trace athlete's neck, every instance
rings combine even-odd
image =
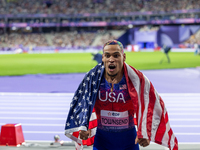
[[[113,75],[111,75],[107,72],[105,70],[104,78],[105,76],[105,78],[109,83],[116,84],[120,82],[123,76],[123,71],[117,73]]]

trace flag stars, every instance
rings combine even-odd
[[[92,84],[95,85],[96,83],[97,82],[93,81]]]
[[[85,96],[83,96],[82,99],[85,100]]]
[[[90,79],[88,76],[86,80],[89,81]]]
[[[87,104],[92,105],[92,101],[88,101],[90,102]]]
[[[94,89],[93,93],[97,93],[97,89]]]
[[[105,66],[100,67],[103,69],[104,67]]]
[[[91,96],[91,93],[89,93],[89,96]]]
[[[80,103],[82,102],[78,103],[78,107],[79,106],[83,105]]]
[[[75,108],[73,112],[76,112],[76,110]]]
[[[84,92],[80,89],[79,92],[80,93]]]
[[[85,93],[86,94],[88,92],[86,88]]]
[[[92,71],[91,76],[94,76],[96,74],[93,72]]]
[[[82,112],[84,112],[84,109],[82,109]]]
[[[74,100],[77,100],[79,98],[76,96],[75,95]]]
[[[88,102],[89,101],[89,97],[87,97]]]
[[[75,118],[72,116],[70,116],[70,119],[73,120]]]
[[[101,70],[100,69],[96,72],[101,73]]]
[[[65,124],[68,126],[70,126],[70,123],[68,122]]]
[[[73,107],[73,104],[71,104],[70,107]]]
[[[86,107],[85,112],[87,112],[88,111]]]
[[[81,124],[81,121],[79,121],[79,124]]]
[[[77,125],[78,124],[75,120],[75,124]]]
[[[78,120],[79,116],[78,114],[76,118],[77,118]]]
[[[83,86],[84,88],[86,85],[84,81]]]

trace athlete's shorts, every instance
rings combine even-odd
[[[139,145],[137,144],[135,144],[135,139],[137,135],[136,130],[135,128],[121,132],[110,132],[102,130],[97,128],[97,130],[94,141],[93,150],[139,150]]]

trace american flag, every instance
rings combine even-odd
[[[119,88],[120,90],[127,89],[127,88],[126,84],[122,84],[124,85],[120,85]]]
[[[128,88],[129,94],[134,103],[134,108],[136,113],[137,127],[138,131],[137,132],[138,138],[145,138],[151,141],[167,147],[171,150],[178,150],[178,142],[170,126],[168,118],[168,114],[163,101],[151,83],[146,76],[139,71],[132,67],[124,63],[124,72]],[[95,111],[93,110],[98,91],[100,84],[104,71],[104,66],[102,62],[96,66],[87,73],[75,93],[71,103],[69,112],[66,123],[65,130],[65,135],[71,139],[76,142],[76,149],[83,149],[83,145],[93,145],[97,124]],[[92,129],[92,133],[91,137],[87,140],[81,140],[79,137],[79,131],[82,130],[88,131],[88,128]]]

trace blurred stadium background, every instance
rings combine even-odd
[[[139,69],[158,69],[181,68],[192,68],[192,70],[180,70],[191,78],[195,78],[195,82],[199,83],[200,74],[199,76],[200,57],[198,53],[200,45],[200,0],[124,0],[53,0],[0,0],[0,55],[0,79],[1,81],[10,76],[34,74],[38,77],[43,78],[42,74],[84,73],[97,64],[92,59],[91,53],[101,53],[102,45],[110,39],[115,39],[120,41],[124,45],[127,56],[127,62]],[[50,104],[56,106],[53,102],[59,99],[62,106],[68,107],[72,91],[64,94],[62,90],[56,95],[50,93],[42,95],[29,91],[30,98],[27,94],[22,92],[18,93],[0,88],[0,127],[5,123],[12,123],[12,109],[16,109],[18,112],[13,123],[22,123],[23,128],[23,117],[27,118],[28,122],[24,122],[25,128],[31,125],[34,134],[34,138],[29,138],[31,133],[25,132],[25,139],[28,138],[27,142],[38,141],[40,144],[46,141],[48,146],[50,140],[56,132],[49,133],[42,128],[40,128],[43,138],[39,138],[40,133],[37,134],[39,124],[47,125],[50,121],[55,128],[63,128],[64,135],[64,126],[51,119],[44,123],[40,113],[29,112],[26,117],[20,110],[32,109],[25,103],[30,103],[34,106],[35,102],[43,101],[40,105],[35,106],[45,110],[49,110],[45,114],[50,111],[48,108]],[[200,91],[197,83],[194,94],[181,92],[185,94],[172,94],[170,90],[162,95],[166,97],[170,112],[182,113],[186,110],[192,110],[187,117],[187,121],[181,118],[183,122],[179,122],[179,124],[185,125],[189,131],[188,136],[182,136],[180,148],[189,150],[196,149],[200,150],[200,116],[198,107],[200,99]],[[167,59],[163,64],[159,64],[160,59],[164,56],[162,46],[166,45],[171,47],[170,55],[171,63],[167,63]],[[60,108],[61,112],[55,108],[55,112],[49,115],[67,115],[65,108]],[[36,118],[39,114],[41,122],[30,122],[32,115]],[[180,103],[184,100],[185,106],[173,107],[174,103]],[[147,149],[165,149],[154,144]],[[176,128],[183,128],[183,126],[178,126],[173,124],[176,118],[172,118],[172,125]],[[65,122],[65,117],[59,117],[57,121]],[[190,109],[188,101],[194,102]],[[10,84],[8,79],[8,83],[2,82],[6,89],[6,85]],[[45,134],[47,134],[52,137],[45,138]],[[179,98],[175,102],[169,100]],[[0,147],[4,149],[12,149],[14,148]],[[195,124],[187,124],[190,121]],[[51,77],[54,79],[60,78],[58,77]],[[73,78],[75,74],[70,74]],[[69,100],[65,101],[66,96]],[[70,149],[69,145],[66,149]],[[61,131],[57,134],[62,134]],[[196,116],[193,118],[189,117]],[[75,80],[76,78],[70,80]]]

